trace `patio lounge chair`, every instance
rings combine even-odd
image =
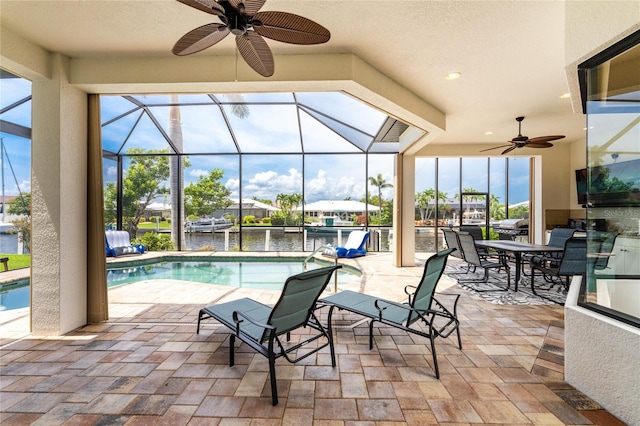
[[[304,272],[291,276],[286,280],[280,298],[273,307],[268,306],[249,298],[244,298],[224,303],[215,304],[201,309],[198,317],[197,334],[200,330],[200,324],[203,319],[212,318],[234,331],[230,336],[230,352],[229,365],[234,366],[234,346],[236,337],[262,355],[268,358],[273,406],[278,404],[275,365],[275,360],[282,356],[289,362],[294,363],[328,346],[330,347],[332,366],[336,365],[331,328],[323,326],[314,313],[317,299],[324,290],[335,270],[341,268],[341,264]],[[305,335],[306,339],[292,346],[288,346],[281,341],[281,336],[285,334],[288,342],[290,336],[290,332],[301,327],[308,327],[318,330],[317,334]],[[328,342],[313,347],[311,351],[292,359],[289,354],[296,351],[303,346],[324,336]]]
[[[354,258],[363,256],[367,253],[365,245],[370,235],[369,231],[361,231],[359,230],[350,232],[349,236],[344,246],[340,247],[335,247],[335,252],[339,258]],[[329,254],[331,252],[326,252]]]
[[[143,254],[145,250],[144,245],[132,245],[130,241],[130,237],[128,232],[123,230],[109,230],[105,232],[106,250],[106,255],[108,256],[115,257],[123,255],[138,254]]]
[[[447,257],[454,249],[447,249],[437,253],[428,259],[425,266],[422,278],[418,286],[405,286],[405,292],[408,296],[408,303],[399,303],[348,290],[321,299],[318,303],[323,303],[331,306],[328,319],[330,325],[334,308],[348,311],[369,318],[369,347],[373,349],[373,326],[376,321],[429,339],[434,363],[435,377],[439,379],[439,372],[434,341],[437,336],[446,338],[455,330],[457,334],[458,346],[462,349],[457,312],[457,305],[460,294],[451,294],[455,299],[451,310],[444,307],[434,296],[436,286],[445,268]],[[420,323],[428,328],[428,332],[417,327],[415,323]]]

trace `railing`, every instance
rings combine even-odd
[[[314,258],[315,254],[322,251],[325,255],[327,250],[333,256],[336,267],[338,264],[338,256],[334,246],[329,245],[325,245],[320,247],[315,250],[304,260],[303,265],[304,270],[308,269],[307,268],[307,264],[310,259]],[[334,295],[338,290],[338,274],[337,271],[334,275]]]

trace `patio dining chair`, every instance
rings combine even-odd
[[[295,363],[324,348],[329,345],[331,355],[332,367],[336,365],[334,348],[331,328],[322,325],[314,312],[317,300],[326,287],[335,270],[341,268],[341,264],[304,272],[287,278],[279,299],[273,307],[268,306],[249,298],[244,298],[203,308],[199,311],[197,330],[199,335],[201,320],[209,318],[213,318],[233,331],[230,335],[230,352],[229,365],[234,366],[235,337],[239,339],[268,359],[273,406],[278,405],[275,364],[277,358],[284,357],[289,363]],[[288,342],[291,331],[305,327],[315,329],[318,333],[305,334],[305,339],[294,345],[288,345],[282,342],[281,336],[285,335]],[[312,350],[296,357],[288,356],[300,348],[323,337],[327,339],[323,345],[316,344]]]
[[[440,228],[444,236],[447,248],[452,249],[450,255],[464,261],[461,248],[459,247],[459,243],[457,238],[456,233],[453,229],[447,228]],[[475,272],[475,267],[467,262],[466,264],[467,270],[463,272],[451,272],[447,271],[447,275],[464,274],[469,274],[473,266],[473,272]]]
[[[498,289],[480,289],[474,288],[474,290],[479,292],[496,291],[505,291],[509,290],[511,282],[510,277],[510,268],[504,255],[494,258],[483,258],[479,253],[475,244],[475,239],[469,234],[461,232],[456,234],[464,261],[476,268],[480,268],[484,270],[484,274],[482,278],[472,278],[464,279],[458,278],[458,283],[482,283],[487,284],[489,281],[489,270],[493,269],[498,270],[504,268],[506,273],[507,283],[506,288]]]
[[[551,231],[547,245],[555,247],[564,247],[565,241],[575,235],[576,229],[572,228],[560,228],[558,227],[551,230]],[[562,255],[562,252],[551,252],[543,254],[547,261],[554,262],[553,266],[557,267],[557,264]],[[522,271],[523,275],[527,275],[525,265],[530,263],[536,255],[532,254],[524,254],[522,257]]]
[[[561,304],[560,302],[536,293],[535,289],[536,285],[540,286],[540,283],[536,283],[536,270],[544,276],[546,281],[552,285],[559,283],[563,284],[563,290],[566,294],[568,290],[571,276],[586,274],[587,268],[587,239],[583,238],[571,237],[564,242],[564,249],[559,259],[555,256],[536,256],[531,259],[531,288],[533,293],[548,300]],[[550,288],[545,283],[546,289]],[[557,281],[551,281],[554,277]]]

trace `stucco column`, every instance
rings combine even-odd
[[[415,193],[415,156],[398,154],[396,158],[394,189],[394,220],[393,229],[394,233],[393,250],[393,260],[394,266],[415,266]]]
[[[31,332],[35,335],[60,335],[86,324],[86,275],[86,242],[87,158],[87,94],[70,85],[68,77],[69,59],[59,54],[51,54],[51,78],[34,78],[32,90],[32,166],[31,199],[32,203],[31,280]]]

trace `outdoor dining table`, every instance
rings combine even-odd
[[[513,253],[515,260],[515,282],[514,291],[518,291],[518,284],[521,276],[522,260],[522,255],[525,254],[544,253],[557,252],[562,252],[564,249],[560,247],[517,241],[499,240],[476,240],[475,242],[476,246],[481,247],[490,248],[502,253]]]

